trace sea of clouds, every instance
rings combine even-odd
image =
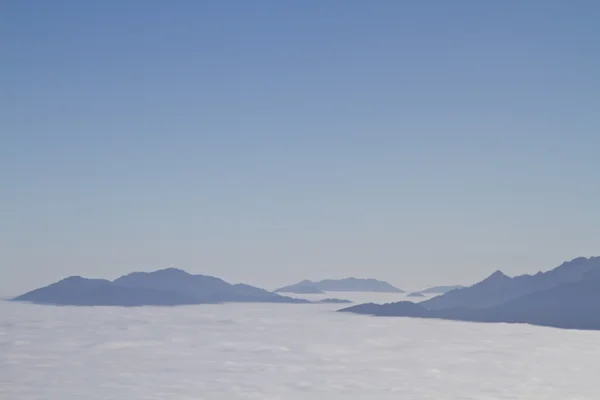
[[[335,313],[336,305],[243,304],[212,305],[169,308],[86,308],[41,306],[0,302],[0,400],[129,399],[167,400],[230,399],[358,399],[433,399],[597,400],[600,395],[600,332],[571,331],[522,325],[468,323],[402,318],[381,318]]]

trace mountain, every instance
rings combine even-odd
[[[193,275],[177,268],[170,268],[151,272],[135,272],[116,279],[113,283],[132,288],[147,288],[165,291],[174,291],[192,296],[201,303],[230,302],[265,302],[288,303],[311,303],[307,300],[287,297],[256,287],[244,284],[231,284],[219,278],[200,274]]]
[[[244,284],[233,285],[219,278],[203,275],[193,275],[177,268],[169,268],[152,272],[135,272],[116,279],[113,283],[123,286],[133,288],[145,288],[166,291],[174,291],[192,296],[200,303],[229,302],[276,302],[299,303],[308,303],[308,300],[295,299],[279,295],[269,291]]]
[[[288,297],[246,284],[231,284],[219,278],[203,275],[193,275],[178,269],[170,268],[151,272],[135,272],[121,277],[113,281],[98,279],[88,279],[76,276],[64,279],[56,283],[27,293],[11,300],[18,301],[25,301],[40,304],[98,306],[116,306],[175,305],[232,302],[259,302],[304,304],[313,303],[307,300]],[[316,303],[346,303],[347,301],[332,299],[328,299]]]
[[[444,319],[477,322],[526,323],[537,325],[571,329],[587,329],[600,330],[600,269],[597,257],[589,259],[576,259],[546,273],[539,273],[533,276],[510,278],[498,271],[477,285],[478,295],[484,287],[490,289],[492,298],[497,301],[503,288],[510,288],[509,294],[512,295],[519,290],[524,291],[523,287],[541,287],[541,289],[530,292],[504,302],[486,307],[472,307],[458,306],[435,309],[428,308],[424,305],[428,301],[417,304],[409,302],[402,302],[379,305],[370,303],[350,307],[339,311],[380,316],[397,316]],[[564,281],[548,288],[549,282],[559,282]],[[518,278],[518,286],[509,283]],[[540,280],[534,283],[530,282],[533,278]],[[483,300],[492,303],[488,298]],[[521,282],[528,282],[528,286]]]
[[[428,288],[419,292],[419,293],[426,294],[443,294],[456,289],[461,289],[465,287],[460,285],[456,285],[454,286],[437,286]]]
[[[338,280],[328,279],[315,282],[309,280],[305,280],[298,283],[275,290],[275,292],[308,293],[313,293],[337,291],[371,292],[403,293],[404,291],[386,282],[374,279],[360,279],[352,277]]]
[[[534,275],[523,275],[510,278],[500,271],[496,271],[484,280],[469,287],[454,290],[420,303],[424,307],[431,310],[462,307],[477,309],[487,308],[502,304],[534,292],[554,287],[566,283],[578,281],[588,272],[595,269],[600,269],[600,257],[585,258],[581,257],[562,264],[558,267],[548,272],[539,272]]]
[[[576,329],[587,329],[600,330],[600,276],[596,273],[587,275],[579,281],[566,283],[552,288],[535,292],[487,310],[476,310],[470,319],[483,322],[501,322],[520,323]]]
[[[120,277],[112,282],[118,285],[133,288],[146,288],[165,291],[174,291],[187,294],[195,298],[207,300],[218,294],[222,295],[226,293],[233,295],[235,291],[232,285],[219,278],[201,275],[192,275],[182,270],[174,268],[168,268],[151,272],[134,272]]]
[[[276,290],[274,292],[283,293],[307,294],[324,294],[324,292],[317,287],[315,283],[307,280],[303,281],[293,285],[283,287]]]
[[[99,279],[88,279],[77,276],[73,276],[50,285],[24,294],[13,299],[15,301],[31,302],[38,304],[82,306],[142,306],[146,305],[153,306],[169,306],[199,303],[194,297],[182,293],[142,288],[129,288],[117,285],[110,281]]]
[[[394,316],[441,319],[475,322],[520,323],[568,329],[600,330],[600,277],[596,277],[568,283],[551,288],[532,293],[498,306],[484,309],[460,308],[437,310],[429,310],[422,306],[411,302],[399,302],[380,305],[371,303],[359,305],[340,310],[342,312],[348,312],[378,316]]]
[[[408,293],[407,297],[414,297],[412,298],[421,297],[425,297],[425,295],[419,292],[413,292],[409,294]]]

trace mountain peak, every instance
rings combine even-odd
[[[77,275],[73,275],[65,278],[58,282],[74,282],[86,280],[81,276]]]
[[[600,279],[600,259],[579,257],[564,263],[554,269],[544,272],[540,272],[533,275],[521,275],[513,278],[506,276],[502,271],[496,271],[485,279],[467,288],[452,291],[421,303],[426,308],[439,310],[444,309],[465,307],[473,309],[482,309],[497,306],[541,290],[546,290],[563,284],[572,283],[598,276]]]
[[[509,282],[514,279],[505,274],[500,270],[496,270],[490,275],[486,278],[472,286],[475,287],[485,287],[489,285],[502,285]]]
[[[176,275],[174,274],[181,275],[190,275],[189,273],[181,269],[180,269],[173,267],[169,267],[167,268],[155,271],[154,272],[154,273],[167,274]]]
[[[511,278],[509,277],[501,271],[500,270],[496,270],[496,271],[489,276],[489,277],[484,280],[484,282],[488,282],[492,281],[493,282],[499,281],[510,280]]]

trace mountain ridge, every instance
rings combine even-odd
[[[352,303],[348,300],[330,299],[315,302],[285,296],[243,283],[231,284],[217,277],[188,273],[180,269],[168,268],[150,272],[133,272],[122,276],[112,281],[104,279],[90,279],[79,276],[71,276],[44,287],[36,289],[11,299],[13,301],[29,302],[39,304],[101,306],[131,306],[160,305],[171,306],[175,305],[208,304],[231,302],[256,302],[301,304],[320,303]]]
[[[539,272],[533,275],[526,274],[510,277],[498,270],[479,282],[467,287],[456,289],[424,301],[420,303],[424,307],[433,310],[448,308],[465,307],[478,309],[491,307],[543,289],[547,289],[565,283],[576,281],[582,278],[584,274],[593,269],[600,268],[600,257],[579,257],[565,262],[553,269],[545,272]]]
[[[295,293],[319,293],[336,291],[359,292],[388,293],[404,293],[404,291],[394,286],[387,282],[370,278],[363,278],[350,277],[339,279],[326,279],[319,281],[304,280],[295,284],[282,287],[275,290],[278,293],[284,292]]]
[[[428,294],[443,294],[448,292],[452,290],[461,289],[465,287],[466,286],[460,285],[451,285],[447,286],[434,286],[420,291],[417,293]]]
[[[564,263],[552,270],[531,275],[523,275],[511,278],[498,271],[472,286],[464,289],[476,288],[465,292],[474,300],[473,292],[478,295],[486,289],[494,301],[480,297],[479,302],[491,304],[498,300],[503,289],[508,290],[508,295],[504,295],[504,302],[485,307],[467,304],[438,308],[429,308],[425,305],[431,300],[415,303],[407,301],[380,305],[371,303],[357,305],[338,311],[379,316],[397,316],[440,319],[477,322],[489,322],[520,323],[570,329],[585,329],[600,330],[600,257],[593,257],[588,259],[580,258]],[[524,294],[511,298],[518,291]],[[460,291],[447,292],[446,296]]]

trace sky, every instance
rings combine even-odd
[[[175,1],[141,0],[86,2],[71,0],[4,0],[0,8],[0,293],[16,294],[73,275],[110,278],[135,270],[154,270],[170,266],[270,288],[308,278],[374,277],[408,289],[440,284],[473,284],[499,268],[510,275],[548,270],[574,257],[600,255],[600,156],[600,3],[593,1],[424,1],[420,2],[337,0]]]

